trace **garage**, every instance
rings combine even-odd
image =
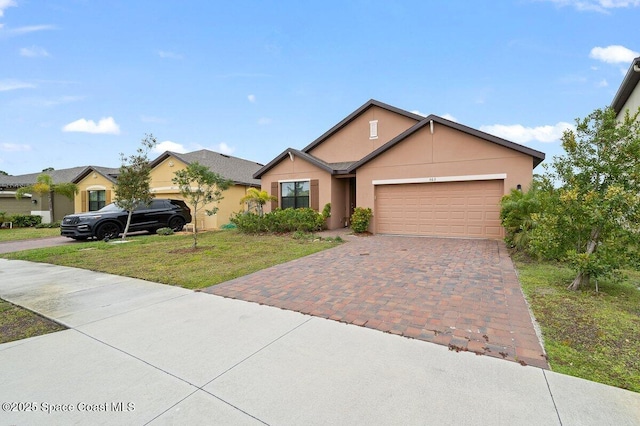
[[[375,185],[375,221],[376,233],[404,235],[487,238],[503,238],[503,231],[500,221],[500,200],[504,193],[504,180],[494,180],[439,182]]]

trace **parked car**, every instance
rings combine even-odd
[[[61,225],[61,235],[78,240],[85,240],[89,238],[95,238],[99,240],[107,238],[115,238],[124,231],[127,220],[128,212],[118,207],[114,202],[99,210],[86,213],[68,215],[63,218]],[[192,218],[190,210],[184,201],[169,199],[153,199],[150,204],[138,206],[133,212],[128,232],[145,231],[155,232],[159,228],[167,227],[172,228],[175,232],[182,230],[185,224],[191,222]]]

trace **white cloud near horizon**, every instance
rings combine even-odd
[[[47,50],[41,47],[36,46],[32,46],[28,48],[21,48],[19,52],[21,56],[28,57],[49,57],[50,55]]]
[[[222,154],[229,155],[231,155],[235,150],[236,149],[223,142],[220,143],[216,145],[214,145],[213,150]]]
[[[78,132],[94,134],[112,134],[116,135],[120,134],[120,130],[119,126],[112,117],[101,118],[97,123],[92,120],[87,120],[82,118],[66,125],[62,128],[62,131],[67,132]]]
[[[248,102],[254,103],[256,102],[256,98],[255,95],[251,94],[247,96],[247,99],[250,101]]]
[[[17,36],[40,31],[53,30],[58,28],[52,25],[33,25],[31,26],[26,26],[14,28],[10,28],[4,29],[0,33],[0,35],[13,36]]]
[[[411,110],[410,112],[414,114],[419,115],[423,117],[427,117],[429,115],[421,112],[422,111],[416,110]]]
[[[480,126],[480,130],[487,133],[521,144],[527,143],[533,141],[547,143],[551,143],[560,140],[565,130],[573,129],[576,127],[570,123],[564,122],[558,122],[557,124],[533,127],[526,127],[518,124],[514,125],[486,125]]]
[[[640,0],[539,0],[550,2],[560,7],[571,6],[580,11],[593,11],[608,14],[610,9],[636,7],[640,6]]]
[[[0,150],[6,152],[14,152],[31,151],[32,149],[30,145],[25,144],[3,143],[1,144],[0,145]]]
[[[441,115],[441,117],[454,122],[458,122],[458,121],[455,117],[450,114],[446,113],[447,114]]]
[[[18,5],[17,4],[14,0],[0,0],[0,17],[4,16],[4,10],[10,7],[14,7]]]
[[[274,121],[270,118],[266,117],[262,117],[258,119],[257,124],[262,125],[268,125],[272,123]]]
[[[153,148],[153,152],[162,153],[168,151],[179,153],[185,153],[189,151],[183,145],[172,141],[167,140],[159,143]]]
[[[33,84],[18,80],[10,79],[6,79],[4,80],[0,80],[0,92],[20,89],[31,88],[37,87]]]
[[[630,63],[636,57],[640,56],[640,53],[637,52],[620,45],[612,45],[605,47],[594,47],[590,52],[589,57],[609,64],[626,63]]]

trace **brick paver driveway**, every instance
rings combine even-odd
[[[512,263],[502,241],[380,236],[366,237],[349,237],[349,242],[334,248],[205,289],[209,293],[273,306],[449,346],[453,350],[469,351],[547,368],[547,363],[537,336]]]

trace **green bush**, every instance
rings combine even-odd
[[[156,230],[156,233],[159,235],[165,236],[172,235],[174,234],[174,230],[172,228],[168,227],[164,227]]]
[[[14,227],[34,227],[42,222],[42,217],[35,215],[27,215],[18,214],[11,216],[9,221],[12,222]]]
[[[241,212],[237,213],[231,218],[231,222],[236,225],[241,232],[253,234],[266,232],[273,233],[283,233],[300,231],[303,232],[312,232],[321,230],[324,225],[324,220],[323,216],[312,209],[308,208],[293,209],[292,207],[285,209],[277,209],[262,216],[249,212]]]
[[[351,226],[352,230],[356,233],[362,233],[367,231],[373,214],[371,208],[356,207],[351,217]]]
[[[230,230],[237,229],[237,226],[233,223],[226,223],[228,224],[224,224],[219,228],[222,230]]]
[[[59,228],[61,224],[60,225],[60,221],[54,221],[56,222],[48,223],[40,223],[36,225],[35,224],[35,228]]]

